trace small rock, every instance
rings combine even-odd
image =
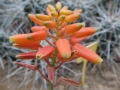
[[[108,80],[115,80],[116,79],[116,75],[113,74],[115,73],[113,73],[109,71],[104,73],[104,78]]]
[[[108,86],[113,87],[114,87],[118,84],[117,83],[114,79],[114,81],[110,81],[108,82]]]
[[[63,85],[59,85],[58,87],[59,89],[57,90],[64,90],[65,87]]]
[[[83,90],[88,90],[89,87],[88,84],[86,84],[83,86]]]

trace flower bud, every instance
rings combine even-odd
[[[62,15],[58,17],[58,19],[61,23],[62,22],[64,21],[66,16],[64,15]]]
[[[79,38],[92,35],[93,34],[97,31],[97,29],[92,27],[84,27],[82,28],[78,31],[74,33],[74,36],[78,38]]]
[[[71,51],[69,41],[66,39],[61,39],[61,38],[56,41],[56,46],[61,56],[66,59],[70,58],[71,54]]]
[[[58,15],[59,14],[55,11],[52,11],[51,14],[53,17],[57,17]]]
[[[56,27],[56,23],[53,21],[45,21],[44,24],[44,26],[51,29]]]
[[[50,20],[51,19],[48,15],[40,14],[36,14],[36,16],[39,20],[46,21]]]
[[[50,46],[46,46],[44,47],[39,49],[39,50],[36,55],[36,58],[39,60],[43,58],[48,57],[52,54],[53,54],[54,50],[54,47]]]
[[[66,16],[65,21],[66,22],[73,22],[79,18],[80,16],[80,14],[78,13],[74,13],[76,14],[72,14],[68,16]]]
[[[66,34],[70,34],[75,32],[79,30],[84,26],[86,25],[83,23],[74,23],[76,24],[72,24],[65,26],[65,28]]]
[[[31,28],[32,32],[38,32],[43,30],[44,31],[49,31],[47,30],[49,29],[44,26],[34,26]]]
[[[62,7],[61,3],[59,2],[57,2],[56,7],[57,10],[59,11]]]
[[[21,53],[15,56],[18,58],[23,59],[35,59],[36,55],[36,53],[38,52],[34,51],[33,52]]]
[[[77,50],[77,51],[76,55],[80,57],[82,57],[93,63],[98,64],[102,64],[100,63],[104,60],[103,59],[99,57],[96,53],[91,50],[80,44],[76,43],[72,48],[72,50]]]
[[[67,10],[68,8],[69,7],[65,6],[60,10],[60,14],[63,10]]]
[[[47,7],[47,14],[48,14],[50,18],[52,18],[51,13],[51,12]]]
[[[43,21],[40,20],[36,18],[37,17],[33,14],[28,14],[28,16],[30,19],[32,21],[37,24],[42,25],[43,25]]]
[[[69,15],[73,14],[73,11],[69,10],[62,10],[60,13],[60,14],[65,15]]]
[[[52,13],[52,11],[56,11],[54,7],[53,6],[49,4],[48,7],[48,8]]]

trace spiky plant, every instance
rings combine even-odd
[[[99,32],[94,35],[94,36],[91,40],[99,39],[97,40],[99,40],[99,44],[98,53],[106,60],[107,60],[109,65],[111,65],[109,66],[113,65],[117,66],[116,65],[115,61],[120,61],[117,59],[120,55],[119,49],[120,45],[119,46],[120,37],[119,39],[120,33],[120,15],[119,17],[120,13],[120,1],[118,0],[107,0],[109,1],[102,0],[99,4],[95,6],[95,10],[97,14],[97,16],[95,16],[92,18],[90,18],[94,20],[94,24],[93,22],[92,26],[97,26],[95,27],[99,28]],[[115,56],[116,54],[117,56],[116,58]],[[114,55],[113,54],[114,51]]]

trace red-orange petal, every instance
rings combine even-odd
[[[77,50],[77,53],[75,53],[79,56],[84,58],[93,63],[100,64],[101,64],[102,60],[103,61],[96,53],[91,50],[80,44],[76,43],[72,48],[72,50]]]
[[[70,58],[71,54],[71,50],[69,42],[67,39],[61,39],[61,38],[56,41],[56,46],[61,56],[66,59]]]
[[[54,47],[50,46],[46,46],[44,47],[39,49],[39,50],[36,55],[36,58],[39,60],[43,58],[48,57],[52,54],[53,54],[54,50]]]

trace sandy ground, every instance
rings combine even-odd
[[[112,72],[113,71],[107,68],[103,67],[101,68],[102,72],[102,74],[99,69],[97,69],[91,72],[91,70],[89,70],[87,71],[86,82],[84,86],[83,87],[81,86],[77,88],[69,86],[70,85],[61,84],[56,87],[55,90],[120,90],[120,76],[119,78],[120,73],[120,71],[119,73],[116,69],[117,73],[118,74],[115,74]],[[20,79],[20,77],[22,75],[16,75],[8,79],[4,80],[1,80],[6,77],[7,73],[6,75],[7,72],[6,71],[7,68],[3,70],[0,67],[0,90],[31,90],[32,84],[31,81],[32,83],[32,78],[26,82],[25,83],[22,87],[23,88],[19,88],[20,82],[21,84],[22,79]],[[41,85],[42,84],[35,84],[35,88],[32,88],[32,90],[43,90],[47,90],[42,88],[40,89]],[[77,81],[81,82],[80,81],[80,77],[77,77]],[[80,67],[75,68],[77,69]],[[37,82],[39,83],[42,81]],[[17,78],[18,76],[19,78]],[[120,67],[120,64],[119,65]]]

